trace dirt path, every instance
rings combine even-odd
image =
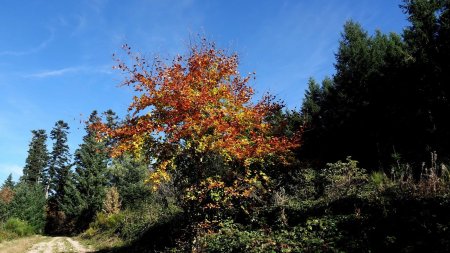
[[[76,253],[83,253],[94,252],[94,250],[87,248],[82,245],[77,241],[71,238],[67,237],[46,237],[41,236],[37,237],[22,238],[18,240],[14,240],[9,242],[0,244],[0,253],[63,253],[67,253],[71,252]]]

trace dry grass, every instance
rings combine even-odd
[[[20,253],[25,252],[30,249],[33,245],[39,242],[45,241],[50,239],[49,237],[39,236],[33,236],[29,237],[26,237],[10,241],[2,242],[0,245],[0,252],[3,253]]]
[[[424,197],[433,197],[445,195],[449,192],[450,180],[450,172],[446,166],[437,162],[437,156],[436,152],[431,152],[431,161],[428,167],[424,162],[422,165],[420,176],[418,180],[414,179],[412,171],[409,165],[399,166],[404,168],[398,177],[394,172],[391,179],[393,183],[398,185],[405,193],[408,193],[415,197],[419,198]]]

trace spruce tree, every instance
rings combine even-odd
[[[413,60],[410,65],[408,71],[408,75],[402,80],[406,83],[414,90],[415,101],[414,116],[416,119],[414,122],[418,129],[410,135],[419,141],[422,147],[420,151],[428,156],[430,151],[437,151],[444,160],[450,160],[449,152],[450,150],[450,124],[448,118],[450,114],[450,7],[450,1],[434,0],[405,0],[402,7],[410,24],[404,31],[403,37],[408,49],[410,56]],[[412,156],[417,156],[417,151]]]
[[[318,83],[312,78],[310,78],[308,82],[308,89],[305,93],[305,96],[302,105],[302,110],[301,110],[303,118],[305,124],[309,126],[312,122],[312,118],[317,114],[319,113],[320,109],[320,102],[322,94],[321,93],[321,89]]]
[[[72,221],[74,213],[77,211],[72,208],[76,200],[77,193],[72,186],[73,179],[72,176],[70,159],[71,159],[67,142],[67,137],[69,128],[68,124],[61,120],[55,123],[55,125],[50,134],[51,138],[53,141],[53,147],[49,163],[48,174],[49,178],[46,192],[49,196],[46,219],[45,229],[46,233],[57,234],[63,234],[72,233],[74,229]]]
[[[408,59],[407,49],[400,36],[394,33],[387,35],[377,31],[371,36],[357,23],[350,21],[345,24],[336,57],[336,73],[332,79],[325,79],[319,91],[318,85],[310,82],[309,89],[306,93],[302,109],[302,115],[306,121],[303,138],[302,152],[300,156],[325,162],[330,162],[345,158],[350,155],[361,162],[366,167],[376,167],[388,163],[393,146],[404,151],[413,149],[411,133],[417,132],[414,128],[419,125],[413,123],[417,105],[414,94],[415,90],[409,87],[409,83],[402,80]]]
[[[21,180],[30,184],[34,184],[39,183],[46,181],[46,177],[44,176],[45,170],[48,164],[49,156],[46,144],[47,136],[44,130],[33,130],[32,132],[33,136],[30,145],[29,144],[28,156],[26,159],[26,164],[23,171],[23,176]]]
[[[109,128],[113,129],[117,127],[118,125],[118,117],[114,111],[110,109],[108,109],[104,114],[106,117],[106,124]]]
[[[117,189],[121,197],[121,203],[124,208],[131,208],[137,206],[150,196],[151,191],[145,183],[145,181],[148,177],[149,172],[148,165],[143,159],[136,158],[129,154],[124,154],[120,157],[113,159],[109,172],[111,175],[111,182]]]
[[[90,116],[85,129],[87,133],[83,138],[83,142],[75,153],[75,159],[77,186],[83,206],[82,214],[87,223],[96,213],[101,210],[103,201],[106,193],[106,187],[108,183],[106,175],[107,169],[108,155],[106,147],[107,141],[98,141],[95,131],[90,128],[89,125],[100,120],[97,111],[93,111]]]
[[[69,147],[67,143],[67,136],[69,128],[68,124],[61,120],[56,122],[55,126],[51,132],[51,139],[54,141],[49,164],[49,180],[48,184],[49,194],[54,197],[57,202],[61,201],[61,200],[65,193],[65,189],[64,189],[68,179],[71,166],[70,162],[70,158]]]
[[[61,199],[59,203],[59,209],[64,213],[67,218],[76,222],[85,218],[81,214],[85,207],[85,202],[78,188],[78,183],[77,178],[75,173],[69,170],[66,182],[64,186],[64,194]],[[78,229],[85,229],[85,227],[81,227],[77,228],[68,228],[71,229],[75,229],[79,231],[82,231]],[[86,220],[85,222],[90,222]]]
[[[119,119],[116,113],[110,109],[109,109],[104,113],[106,120],[106,126],[111,129],[115,129],[118,127],[119,123]],[[106,138],[105,143],[106,146],[108,151],[113,147],[116,141],[111,138]],[[107,163],[108,161],[108,165],[111,165],[112,161],[113,160],[109,157]]]
[[[1,188],[1,189],[10,188],[8,189],[13,189],[15,185],[15,184],[12,179],[12,175],[11,172],[3,184]]]

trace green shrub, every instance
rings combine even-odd
[[[96,217],[87,230],[82,234],[86,238],[92,238],[98,236],[117,236],[124,240],[129,241],[137,238],[141,235],[151,226],[156,223],[160,222],[167,217],[171,216],[179,212],[180,208],[172,203],[165,207],[156,201],[151,201],[142,203],[135,209],[127,209],[115,214],[106,214],[102,212],[97,213]]]
[[[375,188],[376,189],[381,191],[385,189],[390,185],[390,181],[386,174],[382,172],[378,171],[374,171],[376,172],[372,172],[370,176],[370,182]]]
[[[133,209],[128,209],[124,211],[125,218],[120,229],[120,237],[126,240],[131,240],[136,238],[143,234],[148,228],[157,223],[159,223],[176,214],[182,210],[178,206],[172,203],[167,205],[166,207],[156,202],[150,202],[142,205],[139,209],[131,210]]]
[[[7,211],[7,218],[13,217],[17,217],[21,220],[25,221],[31,226],[32,226],[35,232],[40,233],[44,230],[46,219],[45,209],[46,205],[46,201],[44,191],[42,187],[38,185],[34,186],[30,186],[26,184],[20,183],[15,188],[15,194],[14,198],[8,206]]]
[[[90,228],[95,230],[98,231],[110,231],[114,233],[115,232],[120,228],[125,217],[126,216],[122,213],[110,214],[109,215],[104,213],[105,212],[98,212],[93,222],[91,223]]]
[[[25,236],[30,235],[34,233],[34,231],[33,227],[29,225],[26,221],[23,221],[17,218],[10,218],[5,222],[4,227],[5,230],[12,232],[18,235],[19,236]]]
[[[336,242],[340,240],[341,236],[338,232],[336,222],[332,219],[324,218],[308,219],[304,224],[290,228],[291,229],[271,230],[263,229],[253,230],[241,225],[228,221],[223,223],[223,227],[216,233],[206,234],[197,238],[194,246],[198,252],[255,252],[338,252],[335,246]]]
[[[97,229],[90,227],[81,235],[85,238],[93,238],[97,233],[98,235],[98,229]]]
[[[363,192],[365,186],[367,186],[368,176],[365,170],[358,167],[358,162],[350,158],[352,157],[347,157],[346,162],[339,161],[335,163],[328,163],[326,168],[322,171],[322,177],[324,185],[324,192],[325,196],[331,199],[338,199],[344,197],[353,195],[357,195]]]
[[[286,183],[282,182],[283,187],[288,195],[292,196],[299,200],[304,200],[313,199],[317,194],[316,184],[317,176],[317,171],[311,168],[307,167],[305,168],[300,168],[296,170],[289,174],[289,181]]]

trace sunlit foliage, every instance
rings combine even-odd
[[[170,170],[175,168],[174,158],[185,150],[192,149],[199,154],[213,152],[221,155],[226,162],[237,162],[248,168],[270,156],[277,156],[282,161],[290,149],[298,145],[296,139],[271,135],[271,125],[264,119],[280,107],[271,96],[264,96],[258,103],[252,100],[255,91],[247,84],[252,76],[242,78],[238,71],[238,56],[234,54],[229,55],[225,51],[217,49],[213,44],[204,41],[198,46],[193,46],[188,57],[177,56],[169,66],[157,58],[150,67],[146,59],[134,55],[126,45],[125,51],[135,60],[131,67],[119,60],[118,68],[129,75],[124,84],[132,87],[139,95],[135,96],[129,108],[130,116],[126,122],[118,128],[112,129],[100,123],[94,126],[109,136],[119,141],[113,151],[113,155],[119,155],[125,151],[132,151],[139,155],[146,145],[146,141],[152,136],[158,136],[157,141],[170,145],[173,149],[171,154],[157,155],[156,167],[148,180],[156,186],[170,179]]]

